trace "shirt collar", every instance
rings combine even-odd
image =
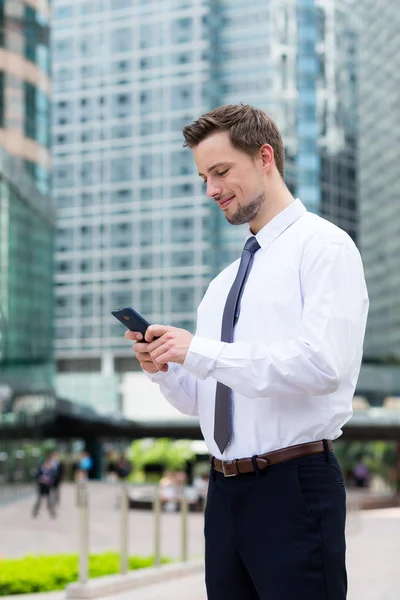
[[[297,197],[289,206],[278,214],[259,231],[255,236],[262,250],[264,251],[289,227],[307,211],[305,207]],[[250,231],[247,236],[247,239],[253,235]]]

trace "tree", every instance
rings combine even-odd
[[[166,469],[171,470],[180,470],[185,468],[187,463],[195,459],[195,454],[190,447],[190,443],[186,440],[171,440],[167,438],[160,438],[158,439],[144,439],[133,441],[128,450],[128,456],[133,466],[133,470],[129,480],[134,481],[144,481],[144,468],[148,465],[160,465]]]

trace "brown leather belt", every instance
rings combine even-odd
[[[312,442],[295,445],[253,457],[257,465],[260,470],[264,470],[266,467],[296,458],[311,455],[323,453],[325,450],[323,441]],[[229,477],[249,473],[255,471],[252,458],[243,458],[223,461],[210,456],[210,463],[216,471],[223,473],[225,477]],[[330,439],[327,443],[330,451],[333,451],[333,445]]]

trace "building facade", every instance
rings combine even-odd
[[[353,5],[360,25],[359,33],[359,151],[360,207],[361,220],[360,241],[370,299],[370,307],[366,336],[364,357],[370,361],[400,361],[400,270],[399,266],[400,244],[400,181],[398,175],[398,164],[400,133],[400,64],[399,7],[387,0],[375,4],[372,0],[363,0]]]
[[[49,49],[49,5],[47,0],[1,0],[0,5],[0,385],[3,399],[9,394],[51,390],[53,379],[53,241],[55,226],[55,215],[49,195],[50,175],[50,72]]]
[[[50,80],[49,27],[50,9],[48,0],[1,0],[0,5],[0,144],[6,151],[19,159],[25,170],[29,172],[35,181],[38,188],[45,196],[50,192]]]
[[[21,171],[19,160],[0,149],[0,387],[5,386],[13,393],[49,392],[52,388],[54,371],[53,350],[53,242],[55,224],[55,214],[49,198],[38,191],[35,182],[29,174]]]
[[[153,322],[164,322],[194,331],[196,309],[212,277],[224,266],[239,256],[247,228],[228,226],[220,210],[205,196],[203,184],[196,171],[191,152],[183,148],[182,127],[217,105],[242,102],[256,105],[270,113],[282,131],[286,147],[286,182],[293,193],[304,201],[309,210],[326,215],[356,236],[356,189],[346,190],[349,211],[342,216],[338,165],[349,160],[354,168],[355,147],[348,143],[354,130],[350,113],[355,108],[345,103],[339,72],[350,78],[349,46],[336,47],[338,37],[349,25],[343,8],[339,14],[335,0],[255,0],[248,2],[221,0],[105,0],[99,2],[54,0],[53,62],[54,102],[53,113],[54,193],[58,211],[57,262],[56,350],[60,380],[77,371],[102,372],[104,377],[134,369],[131,347],[123,340],[124,327],[111,317],[110,310],[129,304]],[[336,99],[329,104],[328,85]]]

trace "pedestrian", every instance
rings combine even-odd
[[[76,480],[87,480],[89,477],[89,473],[93,466],[93,462],[92,458],[88,452],[84,450],[81,454],[78,460],[77,468],[75,474]]]
[[[362,455],[357,455],[357,461],[352,470],[352,477],[354,481],[355,487],[360,488],[368,488],[370,484],[370,471],[367,465],[363,459]]]
[[[37,498],[33,507],[32,513],[33,519],[38,516],[43,498],[46,498],[47,502],[47,506],[49,513],[53,519],[56,515],[54,504],[54,499],[52,491],[54,480],[54,472],[52,468],[51,459],[49,455],[45,460],[38,468],[36,475],[37,487]]]
[[[248,224],[249,229],[241,258],[227,267],[212,281],[198,309],[196,334],[171,326],[151,325],[144,336],[127,330],[126,339],[137,340],[134,350],[143,370],[157,383],[166,399],[184,414],[198,417],[211,457],[210,481],[205,516],[206,556],[206,583],[209,600],[345,600],[347,592],[345,557],[345,493],[342,475],[332,444],[352,414],[352,400],[360,368],[368,305],[368,298],[360,254],[350,237],[338,227],[306,209],[300,198],[294,198],[284,182],[284,146],[277,125],[262,110],[246,105],[221,106],[184,128],[185,145],[193,149],[195,161],[208,195],[232,225]],[[315,208],[315,196],[302,198]]]
[[[54,499],[54,506],[58,506],[60,503],[60,489],[61,483],[63,479],[64,473],[64,465],[61,460],[58,452],[54,451],[51,455],[51,465],[53,476],[53,482],[52,491]]]
[[[121,453],[118,459],[115,464],[115,472],[117,476],[119,481],[123,482],[131,474],[132,470],[132,466],[123,453]]]

